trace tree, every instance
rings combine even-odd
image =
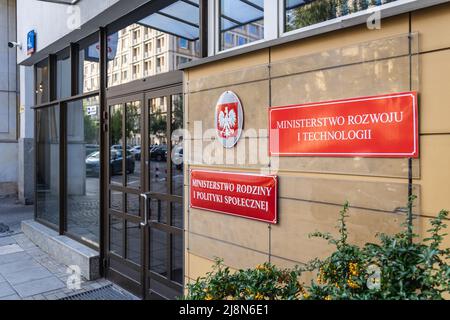
[[[294,9],[292,23],[292,29],[296,29],[315,24],[335,18],[337,14],[337,0],[317,0]]]

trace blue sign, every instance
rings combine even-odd
[[[31,31],[27,33],[27,51],[28,55],[35,53],[36,49],[36,34],[34,30]]]

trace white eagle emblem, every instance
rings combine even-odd
[[[218,119],[220,131],[223,136],[228,138],[229,137],[234,134],[235,130],[234,128],[236,124],[237,120],[237,116],[235,111],[232,109],[229,111],[228,107],[225,107],[225,113],[224,111],[220,111],[219,115],[219,119]]]

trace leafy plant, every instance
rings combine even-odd
[[[449,280],[450,272],[448,262],[450,258],[450,248],[441,248],[445,234],[441,232],[448,226],[443,222],[448,216],[448,211],[442,210],[436,218],[431,221],[432,228],[426,232],[431,236],[419,242],[417,235],[413,233],[412,220],[408,217],[402,231],[394,235],[378,234],[379,244],[368,243],[362,248],[346,243],[348,235],[345,220],[348,216],[348,202],[340,213],[338,230],[340,236],[337,240],[330,235],[319,232],[311,235],[328,240],[330,244],[336,246],[336,250],[325,260],[315,259],[307,265],[307,270],[315,270],[319,273],[316,281],[312,281],[308,289],[309,299],[336,299],[393,300],[406,299],[410,300],[443,299],[443,295],[450,292]],[[408,208],[411,213],[414,197],[409,200]]]
[[[184,299],[193,300],[292,300],[297,299],[303,295],[306,291],[297,280],[300,273],[299,268],[287,269],[280,269],[269,263],[262,264],[253,269],[240,270],[236,272],[232,272],[228,267],[224,266],[222,260],[216,258],[216,262],[211,272],[207,273],[206,277],[198,278],[195,283],[188,285],[188,294]]]
[[[314,259],[304,266],[291,269],[279,269],[268,262],[253,269],[240,270],[234,273],[224,266],[222,260],[217,260],[213,270],[204,277],[189,285],[187,299],[201,300],[240,299],[252,300],[265,299],[349,300],[398,300],[402,299],[415,300],[434,300],[443,299],[445,294],[450,294],[450,248],[442,248],[446,226],[444,221],[448,219],[449,211],[442,210],[436,218],[431,221],[432,228],[427,231],[428,237],[420,241],[413,232],[411,215],[407,217],[402,231],[394,235],[378,234],[379,244],[367,243],[362,247],[348,243],[348,232],[346,220],[349,216],[349,204],[345,203],[338,220],[338,238],[333,237],[330,233],[314,232],[310,237],[323,239],[335,247],[335,251],[325,259]],[[317,278],[308,285],[302,284],[298,280],[302,273],[307,271],[317,273]],[[408,212],[412,212],[414,197],[408,203]]]

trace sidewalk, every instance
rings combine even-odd
[[[26,219],[31,219],[33,207],[16,204],[14,199],[0,199],[0,224],[10,229],[5,232],[0,232],[0,300],[55,300],[96,289],[112,284],[107,279],[101,279],[91,282],[81,277],[81,288],[77,290],[69,289],[67,285],[67,281],[70,275],[66,266],[57,262],[28,239],[20,230],[20,221]]]

